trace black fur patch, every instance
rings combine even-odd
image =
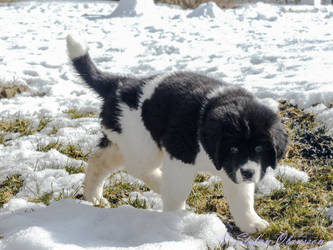
[[[142,116],[144,124],[154,140],[160,147],[164,147],[171,156],[183,161],[185,163],[194,163],[196,156],[199,151],[199,143],[197,133],[198,129],[200,108],[205,101],[207,94],[215,88],[223,84],[218,81],[199,74],[185,72],[183,73],[176,73],[164,79],[155,90],[152,96],[149,100],[144,101],[142,108]]]
[[[121,111],[119,105],[119,99],[120,99],[116,91],[112,91],[107,98],[105,98],[100,116],[102,120],[102,123],[106,128],[111,129],[116,132],[121,133],[122,129],[119,120],[121,115]]]
[[[142,80],[133,78],[127,78],[121,83],[123,84],[121,88],[120,89],[120,95],[121,101],[128,105],[130,108],[134,109],[138,109],[139,104],[139,100],[142,94],[142,88],[146,81]]]

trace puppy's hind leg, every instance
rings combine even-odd
[[[123,161],[123,158],[119,150],[117,145],[112,143],[108,143],[109,145],[103,147],[89,158],[88,163],[88,167],[86,171],[86,175],[85,179],[83,183],[84,187],[84,199],[97,205],[101,204],[104,205],[108,205],[108,201],[103,197],[103,190],[104,182],[109,173],[117,167],[121,165]]]
[[[155,168],[155,169],[148,171],[149,172],[138,176],[150,189],[156,193],[160,194],[161,192],[162,174],[162,172],[160,168]]]

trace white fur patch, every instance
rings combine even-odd
[[[73,37],[73,35],[69,34],[67,37],[67,46],[68,56],[69,56],[71,60],[84,56],[86,54],[87,54],[88,49],[82,39],[77,36]]]
[[[126,167],[131,168],[131,172],[139,172],[138,175],[140,175],[140,172],[144,170],[141,168],[151,168],[154,166],[155,168],[159,166],[161,161],[161,152],[152,138],[150,133],[145,127],[142,121],[141,114],[141,109],[135,110],[130,108],[125,104],[120,104],[121,116],[120,114],[119,120],[122,130],[120,134],[109,129],[103,128],[103,132],[105,133],[109,140],[117,144],[120,150],[124,156],[124,160]]]
[[[181,161],[174,158],[171,159],[170,154],[163,150],[163,176],[161,190],[161,194],[163,202],[163,207],[164,211],[171,211],[181,209],[185,209],[185,202],[191,190],[193,180],[197,172],[196,168],[191,164],[186,164]]]
[[[162,81],[166,78],[172,75],[172,73],[168,73],[160,75],[159,75],[154,78],[150,81],[145,84],[142,90],[142,95],[139,102],[139,106],[141,107],[143,102],[146,100],[151,98],[155,90]]]
[[[218,96],[225,93],[227,91],[234,90],[232,89],[236,90],[240,88],[236,86],[221,86],[217,88],[210,92],[207,96],[208,99],[210,99]]]
[[[236,182],[238,183],[242,183],[243,182],[243,178],[240,170],[239,168],[236,172]]]

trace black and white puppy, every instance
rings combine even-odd
[[[237,226],[244,232],[251,233],[265,229],[269,224],[258,216],[254,209],[254,193],[255,185],[264,175],[268,167],[275,168],[278,160],[282,157],[286,149],[288,139],[277,115],[269,108],[261,104],[246,90],[199,74],[182,72],[139,78],[106,73],[99,70],[92,61],[85,46],[71,36],[67,36],[68,54],[76,70],[87,84],[103,98],[102,110],[100,115],[104,137],[100,141],[99,150],[89,160],[84,184],[85,188],[84,195],[86,200],[96,203],[108,203],[102,195],[104,181],[110,172],[123,167],[131,174],[141,179],[154,191],[161,194],[165,211],[181,209],[185,209],[185,201],[191,189],[193,179],[200,170],[222,177],[224,194],[228,202]]]

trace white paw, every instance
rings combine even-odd
[[[92,204],[93,203],[95,205],[105,207],[110,207],[110,204],[108,200],[103,197],[99,198],[93,198]]]
[[[249,215],[242,218],[240,218],[236,221],[236,225],[239,227],[242,232],[248,233],[250,234],[262,231],[268,227],[269,225],[269,223],[263,219],[259,217],[256,213]]]
[[[90,202],[94,204],[94,205],[106,207],[110,207],[110,204],[107,199],[106,199],[101,195],[97,195],[89,194],[85,193],[84,196],[84,198],[85,200]]]

